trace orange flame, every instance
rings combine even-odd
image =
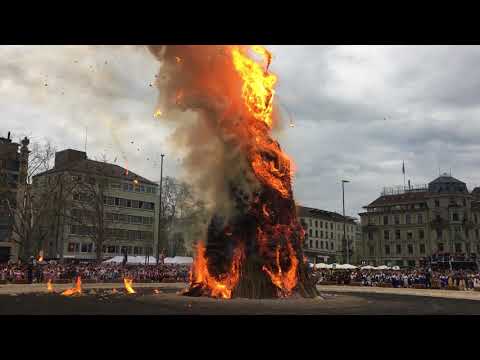
[[[82,293],[81,280],[80,276],[78,276],[76,282],[75,287],[64,291],[64,292],[61,293],[61,295],[66,296],[72,296],[76,294],[81,295]]]
[[[125,278],[124,279],[124,284],[125,288],[129,294],[133,294],[137,292],[132,288],[133,279]]]
[[[265,123],[268,127],[272,126],[273,98],[275,93],[274,86],[277,79],[275,75],[268,73],[268,70],[264,70],[258,63],[251,59],[245,54],[243,54],[237,46],[232,49],[233,63],[236,70],[243,80],[242,95],[245,101],[245,104],[250,113],[257,119]],[[270,52],[260,46],[257,46],[252,49],[271,60]],[[269,65],[270,60],[267,61]]]
[[[181,103],[181,101],[184,95],[182,90],[180,89],[178,90],[177,90],[175,98],[175,103],[176,105],[180,105]]]
[[[290,295],[293,289],[297,283],[297,270],[299,262],[297,258],[294,250],[291,244],[288,242],[287,244],[288,254],[290,261],[290,268],[285,272],[282,270],[280,260],[280,249],[281,248],[277,247],[276,252],[276,262],[277,272],[273,272],[265,266],[262,269],[269,275],[271,279],[273,284],[279,288],[286,295]]]
[[[217,278],[209,273],[208,264],[205,254],[206,249],[204,243],[198,243],[197,255],[193,264],[191,273],[190,274],[193,286],[199,286],[206,288],[210,291],[210,296],[219,298],[230,299],[232,295],[232,291],[238,282],[240,275],[240,268],[243,261],[244,254],[243,249],[239,248],[235,249],[230,269],[228,273],[222,274]]]
[[[47,283],[47,290],[49,293],[53,292],[52,280],[50,278]]]

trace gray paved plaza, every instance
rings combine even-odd
[[[39,314],[46,315],[54,314],[67,315],[210,315],[395,315],[416,314],[437,315],[480,314],[480,293],[431,290],[397,289],[366,288],[339,286],[319,286],[323,299],[300,299],[296,298],[268,300],[255,300],[243,299],[221,300],[202,297],[198,298],[179,296],[178,291],[185,287],[185,284],[135,284],[136,294],[128,295],[124,292],[122,284],[84,284],[83,295],[69,298],[58,294],[71,285],[56,285],[53,293],[47,293],[44,283],[37,285],[5,285],[0,287],[0,315],[35,315]]]

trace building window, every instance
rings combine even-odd
[[[82,243],[81,248],[81,252],[83,253],[88,252],[88,244],[84,243]]]
[[[440,252],[444,252],[444,247],[443,243],[438,243],[438,251]]]
[[[319,243],[317,239],[315,242],[315,248],[319,249],[317,248],[319,248]]]
[[[442,229],[437,229],[436,231],[437,235],[437,239],[442,239],[442,234],[443,236],[442,231]]]
[[[470,254],[470,249],[471,251],[470,245],[471,244],[467,242],[465,245],[466,245],[466,253],[469,254]]]
[[[325,232],[325,238],[328,239],[328,232]]]
[[[384,230],[384,240],[389,240],[390,238],[390,231],[388,230]]]
[[[334,236],[332,231],[330,234],[330,239],[334,239]]]
[[[323,221],[320,221],[320,228],[323,228]]]
[[[330,223],[330,229],[333,230],[333,223]]]
[[[425,244],[420,244],[420,252],[421,254],[425,254]]]
[[[418,214],[417,219],[417,223],[419,224],[423,224],[423,216],[422,214]]]
[[[318,230],[315,230],[315,237],[318,237]]]
[[[462,244],[460,243],[455,243],[455,252],[457,253],[461,253],[462,251]]]
[[[385,245],[385,253],[386,255],[390,255],[390,246],[389,245]]]
[[[313,235],[313,231],[310,227],[309,232],[309,236],[312,237]]]
[[[463,205],[465,208],[466,204],[466,199],[463,199]]]
[[[315,227],[318,227],[318,220],[315,220]]]
[[[399,230],[395,230],[395,238],[396,240],[400,240],[401,238],[401,231]]]
[[[309,243],[309,248],[313,248],[313,240],[310,240]]]
[[[408,231],[407,234],[407,240],[412,240],[413,238],[413,233],[410,231]]]
[[[477,241],[479,238],[479,229],[475,229],[475,233]]]
[[[384,225],[388,225],[388,216],[384,216],[383,219],[383,223]]]
[[[309,225],[312,226],[312,219],[309,219]]]
[[[68,252],[78,252],[79,246],[79,244],[78,243],[70,242],[68,244]]]
[[[459,221],[459,218],[458,213],[453,213],[452,216],[452,220],[455,221]]]
[[[324,247],[324,243],[322,240],[320,243],[320,248],[323,249]]]
[[[401,246],[402,245],[398,244],[396,246],[396,252],[399,256],[400,255],[402,251],[401,250]]]
[[[373,240],[373,232],[368,232],[368,240]]]
[[[400,223],[400,217],[399,215],[395,215],[394,217],[394,221],[396,225],[399,225]]]
[[[406,214],[405,219],[406,224],[411,224],[411,216],[410,214]]]
[[[323,238],[323,231],[320,231],[320,237]]]
[[[424,231],[425,230],[421,229],[419,231],[419,239],[424,239]]]
[[[330,249],[333,250],[334,250],[334,244],[332,241],[331,244]]]
[[[374,248],[373,246],[369,246],[369,254],[370,256],[374,256],[375,252],[374,253]]]
[[[408,244],[408,254],[411,255],[413,254],[413,246],[412,244]]]
[[[435,200],[435,207],[438,207],[436,208],[440,207],[440,203],[439,200]]]

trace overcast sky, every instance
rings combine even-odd
[[[279,46],[268,46],[274,55],[271,70],[278,75],[278,100],[290,112],[295,124],[294,128],[287,127],[277,136],[284,149],[296,161],[297,171],[294,185],[295,197],[300,204],[338,212],[342,210],[341,179],[351,180],[346,186],[346,213],[355,217],[363,206],[377,198],[383,186],[403,185],[402,164],[404,159],[407,177],[414,184],[425,184],[437,177],[440,169],[467,183],[469,190],[480,184],[480,144],[480,122],[475,120],[480,113],[477,98],[480,87],[480,46]],[[152,85],[159,64],[144,47],[114,46],[0,46],[0,137],[11,130],[15,140],[24,135],[30,136],[35,143],[50,140],[60,150],[65,148],[84,149],[86,127],[88,136],[88,154],[91,159],[105,154],[111,162],[124,166],[127,161],[129,169],[152,180],[159,180],[159,154],[166,152],[164,175],[179,175],[181,159],[165,143],[170,131],[160,120],[153,117],[158,91]]]

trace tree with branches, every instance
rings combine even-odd
[[[32,180],[35,175],[50,169],[56,152],[55,147],[48,141],[42,144],[36,143],[32,145],[32,150],[28,150],[29,140],[25,137],[22,141],[22,145],[20,157],[20,164],[18,181],[14,184],[5,176],[0,176],[0,192],[1,206],[10,219],[8,238],[18,245],[20,258],[24,260],[38,253],[49,230],[45,226],[45,220],[53,214],[54,199],[51,195],[57,190],[58,182],[53,181],[40,190],[32,188]]]

